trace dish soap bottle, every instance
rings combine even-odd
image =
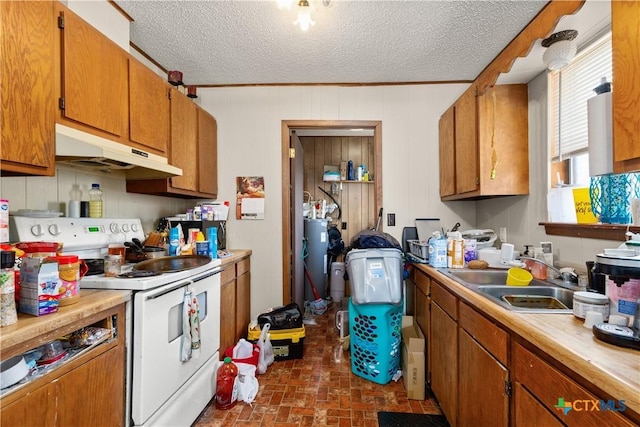
[[[97,183],[93,183],[91,188],[89,192],[89,218],[103,218],[103,205],[102,198],[103,192],[100,188],[100,185]]]

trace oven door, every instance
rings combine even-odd
[[[132,398],[132,420],[135,425],[143,424],[147,420],[185,383],[198,372],[218,350],[220,343],[220,267],[199,274],[188,279],[165,285],[149,291],[137,292],[134,296]],[[192,288],[198,299],[201,343],[200,355],[185,362],[181,361],[181,353],[183,302],[187,287]]]

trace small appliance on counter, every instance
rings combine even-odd
[[[604,253],[597,255],[593,269],[594,273],[606,275],[613,283],[606,283],[609,288],[615,285],[620,290],[624,289],[624,295],[635,295],[632,300],[614,301],[615,305],[612,309],[612,313],[616,312],[627,315],[634,315],[632,326],[626,326],[609,323],[596,323],[593,327],[594,336],[603,341],[614,345],[636,349],[640,349],[640,295],[637,294],[640,287],[640,254],[634,250],[618,248],[619,249],[605,249]],[[611,300],[612,295],[606,292]]]

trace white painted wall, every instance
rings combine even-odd
[[[281,124],[282,120],[382,120],[383,209],[387,213],[396,213],[396,226],[384,229],[400,241],[403,226],[414,226],[414,219],[421,217],[441,217],[444,226],[450,228],[457,221],[463,222],[463,229],[475,224],[475,202],[439,202],[438,121],[440,116],[468,86],[467,84],[444,85],[391,86],[385,87],[279,87],[199,88],[199,104],[216,117],[218,124],[218,152],[219,200],[235,201],[235,180],[237,176],[252,175],[265,176],[265,221],[240,221],[230,218],[228,225],[228,248],[252,248],[252,314],[256,314],[281,303],[282,269],[282,255]]]

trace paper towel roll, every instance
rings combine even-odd
[[[588,115],[588,131],[589,153],[589,170],[590,176],[594,176],[613,173],[612,134],[612,92],[606,92],[587,99]]]

